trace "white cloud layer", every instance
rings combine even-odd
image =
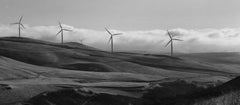
[[[176,52],[192,53],[195,52],[240,52],[240,28],[211,29],[206,29],[190,30],[184,29],[178,28],[180,29],[173,29],[169,30],[173,36],[184,41],[174,42],[174,48]],[[118,32],[123,33],[123,35],[114,37],[114,45],[116,50],[121,51],[142,51],[158,53],[163,53],[169,51],[169,47],[164,47],[169,40],[167,33],[166,35],[166,30],[156,29],[157,30],[141,31],[131,31],[111,30],[112,33]],[[109,35],[103,30],[100,31],[87,29],[81,29],[71,26],[67,25],[63,25],[63,27],[74,31],[70,32],[64,32],[64,42],[80,42],[81,39],[85,39],[83,41],[84,44],[105,50],[109,50],[109,46],[108,41]],[[56,34],[59,30],[58,26],[30,26],[26,25],[26,29],[22,31],[22,36],[42,40],[54,42],[60,42],[60,36],[56,36]],[[7,36],[18,36],[17,26],[1,25],[0,28],[0,37]]]

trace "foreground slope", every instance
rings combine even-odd
[[[200,94],[196,95],[196,99],[195,100],[194,105],[239,105],[240,103],[240,77],[237,77],[232,80],[217,87],[210,89],[209,89],[205,91]]]

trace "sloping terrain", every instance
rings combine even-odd
[[[1,66],[0,73],[1,78],[0,81],[0,104],[12,103],[25,100],[43,92],[48,91],[55,91],[60,89],[69,88],[75,88],[86,87],[93,90],[99,89],[95,92],[101,92],[100,88],[120,88],[120,89],[111,90],[106,91],[110,94],[121,94],[128,95],[134,97],[136,96],[131,95],[136,93],[121,92],[121,88],[127,88],[143,89],[148,87],[148,82],[161,80],[165,77],[140,74],[127,73],[115,72],[103,72],[105,73],[97,72],[93,72],[79,71],[60,69],[56,68],[44,67],[37,66],[20,62],[4,57],[0,57],[0,62]]]
[[[209,99],[205,99],[205,100],[203,99],[193,104],[196,105],[239,105],[240,103],[240,91],[234,91],[236,92],[232,92],[226,93],[217,97],[213,97]]]
[[[172,71],[175,73],[182,73],[186,74],[196,72],[199,74],[208,74],[210,73],[220,75],[226,75],[234,73],[238,73],[239,71],[232,72],[228,72],[224,69],[218,68],[209,64],[198,62],[192,60],[188,60],[180,58],[175,58],[167,56],[159,56],[147,55],[131,53],[121,53],[113,54],[80,44],[71,42],[72,43],[59,44],[30,39],[26,38],[5,37],[0,39],[0,45],[2,46],[0,49],[0,55],[20,61],[31,64],[42,66],[52,67],[59,68],[76,70],[83,71],[95,71],[102,72],[100,71],[109,72],[123,72],[138,73],[156,75],[160,75],[164,73],[168,73]]]
[[[46,100],[45,94],[60,94],[55,97],[65,96],[65,90],[70,92],[65,98],[66,100],[75,102],[72,96],[73,95],[77,97],[86,97],[82,94],[87,91],[96,95],[101,99],[102,95],[108,97],[116,97],[120,103],[126,98],[130,100],[129,103],[124,102],[124,104],[130,104],[140,100],[145,94],[150,92],[156,88],[161,88],[160,91],[164,90],[168,87],[176,92],[176,88],[183,89],[185,87],[189,87],[189,91],[195,89],[200,86],[201,89],[209,85],[214,86],[227,81],[234,77],[239,75],[240,71],[238,69],[238,60],[236,60],[231,62],[223,60],[221,64],[225,67],[220,67],[215,57],[210,58],[212,61],[202,60],[199,54],[199,59],[194,59],[195,57],[184,55],[177,57],[173,57],[162,55],[142,54],[122,52],[112,54],[108,52],[104,51],[81,44],[72,42],[61,44],[48,42],[26,38],[4,37],[0,39],[0,104],[12,105],[17,103],[28,102],[33,103],[41,101],[46,102],[51,102],[54,100]],[[93,105],[111,104],[111,102],[103,103],[98,101]],[[180,80],[185,82],[184,83],[180,82],[180,85],[171,85]],[[62,101],[45,104],[49,105],[61,103]],[[86,100],[79,99],[77,102],[81,103]],[[236,65],[232,67],[228,68],[228,65]],[[106,98],[107,100],[113,98]],[[188,93],[188,91],[183,93]]]
[[[209,89],[198,94],[194,96],[195,100],[194,105],[239,105],[240,103],[240,77],[238,77],[234,79],[217,87]]]
[[[181,54],[177,56],[182,58],[194,60],[200,62],[204,62],[204,63],[212,65],[219,68],[223,69],[224,71],[231,72],[239,73],[240,69],[240,53],[238,52],[219,52],[215,53],[199,53],[185,54]]]
[[[29,100],[24,102],[25,103],[36,105],[54,105],[52,104],[60,105],[64,105],[71,102],[71,105],[78,105],[79,103],[83,104],[92,105],[103,105],[107,104],[120,105],[127,105],[131,104],[136,105],[239,105],[240,103],[240,90],[239,92],[240,86],[240,77],[238,77],[228,82],[218,86],[217,87],[211,86],[207,88],[200,87],[193,84],[188,83],[182,80],[178,80],[173,82],[167,82],[159,83],[160,87],[157,87],[147,90],[142,97],[138,98],[129,97],[125,96],[117,95],[112,95],[101,93],[93,93],[90,91],[86,91],[79,89],[70,90],[72,89],[61,90],[56,92],[51,92],[39,94],[39,95],[34,97]],[[58,101],[59,98],[66,101]],[[111,101],[114,100],[114,102]]]

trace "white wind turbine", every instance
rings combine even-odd
[[[114,50],[113,45],[113,37],[118,35],[122,35],[122,33],[118,33],[112,34],[106,27],[105,29],[108,33],[109,35],[110,33],[110,37],[108,43],[112,42],[111,43],[111,53],[113,53],[113,48]]]
[[[171,56],[173,56],[173,43],[174,39],[176,41],[182,41],[184,40],[173,38],[173,37],[167,29],[167,34],[168,34],[170,39],[169,42],[164,46],[167,47],[171,42]]]
[[[14,23],[10,23],[13,25],[18,25],[18,27],[19,39],[21,36],[21,29],[25,29],[24,25],[22,23],[23,16],[21,16],[18,22]]]
[[[73,30],[65,29],[63,28],[59,20],[59,24],[60,30],[56,35],[60,34],[61,32],[61,42],[63,45],[63,37],[64,31],[71,31]]]

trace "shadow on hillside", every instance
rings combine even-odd
[[[73,63],[75,64],[70,64],[62,65],[62,66],[61,68],[74,70],[85,71],[100,72],[113,72],[114,70],[114,68],[112,68],[106,65],[97,63]]]
[[[148,100],[149,103],[145,105],[187,105],[191,103],[191,101],[188,96],[198,93],[207,89],[204,87],[197,86],[196,84],[188,83],[182,80],[177,80],[177,81],[165,83],[162,83],[159,85],[163,87],[161,87],[155,88],[149,91],[143,95],[143,99],[146,100]],[[206,87],[213,87],[213,85],[209,85]]]
[[[50,92],[48,93],[46,92],[34,97],[27,101],[25,102],[30,104],[31,105],[191,105],[193,102],[191,95],[192,96],[206,90],[206,88],[197,86],[197,85],[190,83],[188,83],[182,80],[178,80],[173,82],[159,83],[160,87],[157,87],[153,89],[148,90],[144,90],[146,91],[144,95],[140,98],[134,98],[126,96],[114,95],[106,94],[100,93],[102,94],[95,94],[89,91],[82,91],[82,89],[66,89],[55,92]],[[207,86],[212,88],[212,85]]]
[[[102,94],[96,94],[89,92],[85,92],[80,90],[72,89],[68,89],[66,90],[61,90],[56,92],[44,93],[34,97],[28,101],[24,102],[25,104],[26,105],[143,105],[143,103],[140,99],[132,98],[124,96],[112,95],[106,94],[100,93]]]
[[[164,84],[166,83],[160,85],[163,85],[163,87],[157,88],[154,89],[145,94],[143,98],[147,100],[150,100],[151,104],[147,104],[150,105],[195,105],[193,104],[204,102],[202,101],[207,100],[219,97],[226,95],[228,97],[226,94],[230,94],[232,93],[239,92],[240,88],[240,77],[238,77],[226,83],[223,84],[219,82],[217,87],[212,86],[214,85],[209,85],[208,88],[199,87],[195,85],[186,83],[187,82],[181,81],[177,81],[170,83]],[[236,97],[232,97],[233,98],[237,98],[238,96]],[[230,98],[231,96],[231,95],[229,96]],[[218,105],[217,102],[216,105]],[[213,104],[208,104],[211,105]]]

